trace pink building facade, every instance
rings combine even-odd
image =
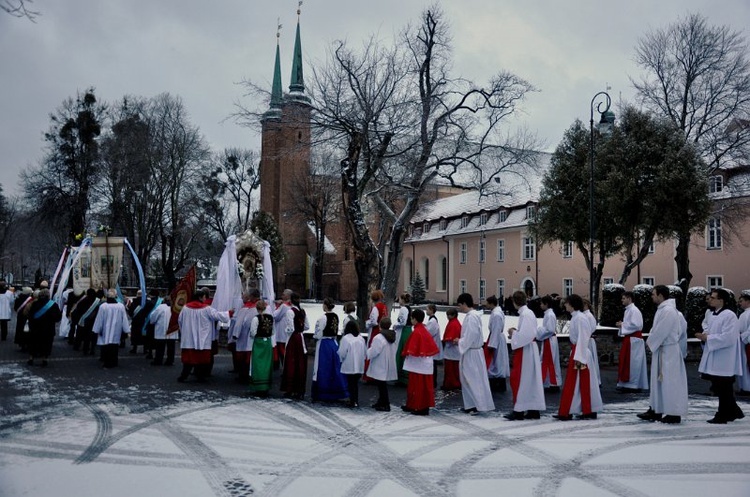
[[[405,244],[399,289],[407,292],[417,271],[425,282],[427,300],[453,304],[460,293],[467,292],[483,300],[490,295],[507,297],[517,290],[524,290],[529,296],[556,293],[564,296],[573,293],[587,296],[589,292],[589,274],[582,255],[572,243],[559,243],[538,247],[528,232],[528,220],[535,215],[538,185],[521,192],[500,196],[480,196],[478,192],[472,191],[424,204],[413,220]],[[712,196],[715,200],[716,209],[704,230],[694,235],[690,252],[692,279],[690,286],[723,287],[733,290],[736,294],[750,287],[750,223],[739,214],[750,199],[750,167],[723,170],[718,175],[721,179],[712,178]],[[654,242],[653,251],[629,276],[624,284],[628,289],[639,283],[652,284],[674,284],[678,278],[674,260],[676,240]],[[606,260],[602,284],[619,282],[625,264],[621,256],[616,255]],[[732,230],[726,229],[727,221],[722,216],[728,201],[734,204]]]

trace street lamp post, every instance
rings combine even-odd
[[[594,142],[595,138],[594,127],[594,109],[601,114],[599,125],[600,132],[608,132],[611,128],[614,122],[615,117],[614,113],[610,111],[611,103],[611,97],[607,92],[601,91],[592,98],[590,106],[590,167],[589,190],[589,246],[590,268],[590,283],[589,294],[592,301],[593,312],[598,313],[598,292],[595,287],[596,270],[595,266],[594,245],[596,230],[596,223],[594,203],[594,183],[595,179],[594,160]]]

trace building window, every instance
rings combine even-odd
[[[478,262],[480,263],[484,263],[486,259],[486,238],[482,237],[479,242],[479,257]]]
[[[573,254],[573,242],[571,241],[566,241],[568,242],[564,242],[563,246],[562,251],[563,258],[572,258]]]
[[[566,279],[563,279],[563,284],[562,293],[564,297],[567,297],[573,294],[573,279],[568,278],[564,278]]]
[[[523,260],[535,260],[536,251],[534,239],[531,237],[522,237],[522,248]]]
[[[425,233],[429,233],[431,227],[431,223],[429,221],[425,221],[423,224],[423,232]]]
[[[722,288],[723,286],[723,276],[707,276],[707,286],[709,289]]]
[[[439,222],[439,231],[445,231],[447,228],[447,223],[448,225],[447,219],[441,219]]]
[[[461,228],[465,228],[469,225],[469,221],[470,219],[468,215],[464,215],[466,216],[462,216],[461,221]]]
[[[462,280],[459,280],[459,294],[466,293],[467,285],[467,284],[466,280]]]
[[[416,237],[420,237],[422,234],[422,227],[416,227],[414,230],[414,234]]]
[[[721,220],[718,218],[711,218],[708,223],[707,246],[708,249],[721,249],[722,245]]]
[[[479,283],[479,298],[480,302],[486,299],[486,280],[480,278]]]
[[[723,177],[720,175],[714,175],[709,178],[709,193],[713,194],[714,193],[720,193],[723,189]]]
[[[503,239],[498,239],[497,242],[497,261],[499,262],[503,262],[505,258],[505,240]]]
[[[479,225],[482,226],[486,224],[488,219],[488,214],[484,212],[480,214],[480,218]]]
[[[652,242],[649,246],[648,250],[648,254],[654,254],[655,252],[655,244],[652,240]]]
[[[642,284],[647,285],[654,286],[655,284],[655,278],[653,277],[642,277]]]
[[[430,279],[430,268],[429,259],[425,257],[422,261],[422,271],[425,288],[425,290],[429,290],[430,286],[429,287]]]
[[[497,283],[497,290],[496,297],[498,298],[499,302],[502,302],[503,297],[505,294],[505,280],[503,279],[498,279],[496,283]]]
[[[614,278],[610,277],[604,277],[603,280],[603,284],[605,285],[609,285],[614,284]]]
[[[439,259],[440,263],[440,271],[439,286],[438,291],[445,291],[447,287],[447,277],[448,273],[447,258],[442,256],[441,255]]]
[[[530,205],[526,207],[526,219],[531,220],[535,219],[536,215],[536,208],[534,205]]]
[[[466,264],[467,262],[467,243],[465,242],[461,242],[460,246],[459,257],[459,263],[462,264]]]
[[[408,291],[413,280],[414,276],[414,268],[412,259],[408,258],[404,261],[405,267],[404,290]]]
[[[498,211],[498,222],[501,223],[506,221],[507,219],[508,214],[507,210],[503,209],[503,210]]]

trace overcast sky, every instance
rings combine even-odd
[[[246,78],[270,85],[272,75],[277,17],[283,25],[281,43],[283,86],[288,88],[296,20],[297,0],[35,0],[31,7],[41,12],[35,23],[0,13],[0,181],[6,193],[20,193],[19,172],[44,156],[43,132],[49,128],[49,115],[67,98],[94,85],[98,99],[113,103],[126,95],[154,96],[165,91],[182,98],[191,117],[216,151],[231,146],[260,150],[258,134],[227,120],[244,91],[237,83]],[[551,151],[576,117],[588,122],[590,99],[608,84],[616,101],[634,98],[628,76],[639,75],[632,58],[637,40],[650,29],[663,27],[693,11],[707,16],[712,24],[723,24],[750,36],[750,0],[635,0],[611,3],[600,0],[527,0],[445,0],[441,2],[452,27],[456,74],[482,83],[501,68],[528,79],[541,91],[531,95],[514,125],[524,125],[537,133]],[[409,21],[413,21],[430,2],[419,0],[304,0],[301,23],[304,62],[307,66],[323,59],[326,46],[338,38],[358,43],[374,32],[387,40]]]

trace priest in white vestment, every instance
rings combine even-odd
[[[741,344],[742,375],[736,375],[738,387],[738,395],[743,397],[750,396],[750,373],[748,357],[750,356],[750,295],[746,294],[742,294],[739,298],[739,304],[743,311],[739,318],[739,329]]]
[[[509,357],[506,335],[505,334],[505,316],[502,307],[498,306],[498,301],[495,296],[491,296],[486,299],[487,305],[490,310],[489,326],[489,335],[486,344],[487,352],[489,356],[488,373],[491,389],[501,392],[507,391],[506,379],[510,376]]]
[[[648,346],[652,353],[651,370],[650,409],[644,413],[638,414],[639,418],[650,421],[660,421],[672,424],[681,422],[681,417],[687,415],[688,405],[688,396],[687,379],[684,359],[687,353],[687,323],[684,317],[677,309],[674,299],[670,298],[669,289],[664,285],[657,285],[652,291],[652,300],[658,306],[647,342]]]

